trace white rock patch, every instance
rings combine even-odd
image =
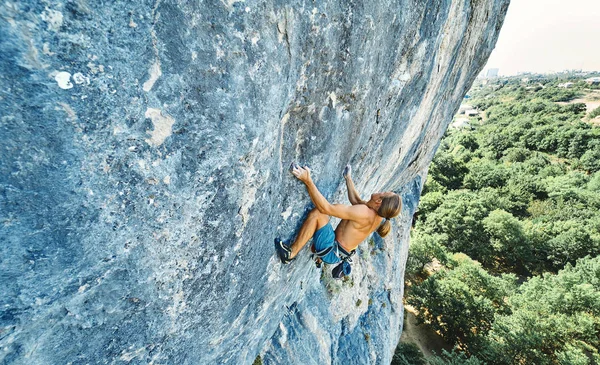
[[[68,72],[66,72],[62,71],[64,72],[59,72],[55,77],[55,81],[57,82],[59,87],[63,89],[69,89],[73,87],[73,85],[70,80],[71,74]]]
[[[162,74],[162,72],[160,68],[160,63],[156,62],[150,67],[149,71],[150,77],[143,85],[143,89],[145,92],[149,92],[152,88],[154,84]]]
[[[47,23],[47,29],[55,32],[59,30],[63,23],[63,14],[58,11],[46,8],[41,15],[41,19]]]
[[[90,83],[90,81],[88,77],[83,75],[82,73],[76,73],[73,75],[73,79],[76,84],[84,84],[89,85]]]
[[[172,134],[172,127],[175,122],[175,120],[170,116],[162,113],[161,110],[154,108],[148,108],[145,113],[145,117],[151,119],[153,124],[154,130],[148,132],[151,136],[150,138],[145,140],[145,142],[155,147],[161,145],[165,140],[168,137]]]

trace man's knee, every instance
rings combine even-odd
[[[316,208],[314,208],[309,214],[310,217],[316,219],[320,218],[323,218],[323,216],[327,216],[326,215],[322,213]]]
[[[316,220],[318,224],[318,226],[322,226],[328,223],[330,217],[327,215],[322,213],[316,208],[309,213],[309,218],[312,219]]]

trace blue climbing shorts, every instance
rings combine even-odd
[[[329,247],[333,247],[333,249],[326,255],[321,258],[323,262],[329,264],[333,264],[337,263],[341,261],[340,257],[336,254],[338,247],[338,243],[335,239],[335,233],[330,223],[328,223],[315,232],[313,239],[313,244],[316,251],[317,252],[321,251]]]

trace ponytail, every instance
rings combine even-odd
[[[392,194],[394,195],[383,197],[381,205],[378,210],[378,215],[385,218],[385,220],[376,231],[382,237],[387,236],[391,231],[391,218],[398,216],[402,208],[402,202],[400,196],[396,194]]]
[[[384,223],[378,227],[377,232],[381,237],[385,237],[386,236],[390,233],[391,229],[391,224],[389,219],[386,219]]]

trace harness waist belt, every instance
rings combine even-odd
[[[346,251],[340,243],[336,240],[335,243],[337,244],[339,255],[340,253],[340,257],[342,260],[347,258],[353,255],[355,251],[353,250],[350,252]]]

